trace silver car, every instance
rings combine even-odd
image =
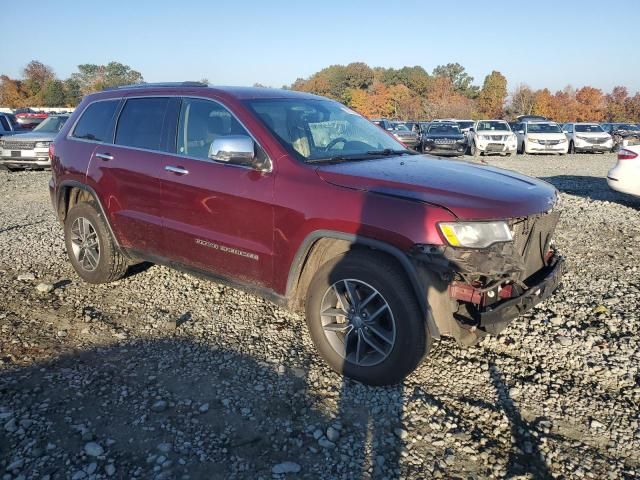
[[[43,168],[50,167],[50,160],[48,156],[48,152],[49,146],[55,137],[69,117],[69,115],[56,115],[50,116],[37,126],[34,130],[27,133],[18,133],[14,135],[4,137],[0,139],[0,167],[11,170],[21,168]]]

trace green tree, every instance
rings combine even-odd
[[[486,76],[482,88],[479,93],[477,102],[479,111],[483,116],[491,118],[501,118],[504,113],[504,106],[507,95],[507,79],[499,72],[493,70],[491,74]]]
[[[81,101],[82,97],[81,85],[75,78],[69,78],[64,81],[64,90],[65,94],[64,103],[67,106],[72,107],[77,105]]]
[[[35,60],[31,60],[23,69],[23,76],[22,87],[29,99],[29,102],[36,103],[42,102],[42,94],[46,84],[49,81],[55,79],[55,75],[53,69],[39,61]]]
[[[436,66],[433,71],[433,76],[440,77],[438,76],[446,77],[450,79],[455,91],[469,98],[476,98],[478,95],[479,87],[472,85],[474,78],[468,74],[463,66],[457,63],[448,63],[450,64]]]
[[[116,62],[111,62],[106,65],[84,64],[78,65],[78,71],[69,77],[79,83],[82,94],[86,94],[112,87],[131,84],[144,83],[143,75],[129,66]]]
[[[51,79],[46,82],[42,91],[41,96],[42,102],[44,106],[55,107],[65,106],[65,91],[63,82],[59,80],[55,79]]]

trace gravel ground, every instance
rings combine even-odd
[[[487,158],[488,163],[544,178],[562,191],[564,212],[555,241],[569,262],[563,290],[511,325],[502,335],[486,339],[476,347],[464,350],[448,339],[437,344],[428,360],[400,387],[370,388],[343,379],[326,368],[315,353],[301,318],[256,297],[157,266],[143,266],[130,276],[111,285],[91,286],[78,280],[66,258],[61,228],[52,215],[47,188],[49,172],[0,173],[0,479],[180,478],[578,478],[611,479],[640,477],[639,381],[640,249],[640,201],[608,190],[604,177],[615,158],[611,155],[580,155],[563,157]]]

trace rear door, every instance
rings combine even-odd
[[[174,131],[180,99],[160,96],[126,98],[122,106],[116,124],[113,144],[100,144],[94,152],[89,169],[88,175],[95,180],[99,190],[107,193],[105,208],[115,234],[122,246],[142,254],[156,256],[162,254],[162,201],[161,178],[163,174],[162,166],[166,163],[168,146],[166,131],[170,129]]]
[[[165,255],[179,263],[245,283],[267,286],[271,284],[273,267],[273,172],[261,172],[248,168],[219,163],[208,158],[209,148],[213,139],[230,135],[250,135],[227,108],[220,103],[212,100],[196,98],[183,98],[177,131],[176,155],[167,159],[163,166],[163,196],[162,207],[165,224]]]

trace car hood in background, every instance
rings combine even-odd
[[[462,161],[447,160],[427,155],[411,155],[342,163],[317,167],[317,173],[323,180],[334,185],[438,205],[447,209],[459,218],[466,220],[483,220],[522,217],[550,210],[556,202],[557,192],[553,186],[543,181],[511,171]]]
[[[18,132],[14,135],[14,139],[22,141],[53,141],[58,132],[49,132],[29,131],[25,133]]]
[[[434,134],[427,134],[425,135],[425,139],[446,139],[459,140],[464,139],[466,138],[464,134],[460,133],[461,134],[438,134],[432,133]]]

